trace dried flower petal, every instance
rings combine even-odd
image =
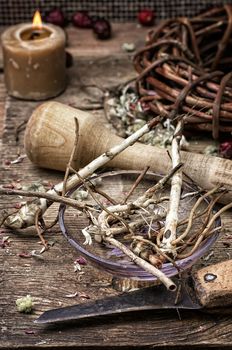
[[[204,149],[203,153],[207,155],[216,156],[218,155],[218,146],[216,144],[212,144],[210,145],[209,145]]]
[[[80,295],[79,293],[79,297],[85,299],[90,299],[90,296],[89,295],[85,293],[81,293]]]
[[[88,192],[83,190],[77,190],[72,194],[72,198],[78,200],[84,200],[88,198]]]
[[[87,265],[87,262],[85,258],[81,256],[77,258],[74,263],[77,263],[81,265]]]
[[[9,163],[11,164],[16,164],[24,162],[23,161],[26,157],[25,153],[24,155],[20,155],[14,160]]]
[[[14,189],[14,185],[11,183],[7,184],[3,184],[2,187],[8,189]]]
[[[31,253],[25,252],[20,252],[22,253],[18,253],[18,256],[22,258],[31,258],[32,257]]]
[[[123,43],[122,47],[123,51],[129,52],[133,52],[135,49],[135,45],[134,43],[130,43],[124,42],[126,43]]]
[[[74,272],[81,271],[81,267],[79,263],[75,262],[74,265]]]
[[[43,183],[37,182],[27,185],[24,185],[22,188],[23,190],[37,192],[46,192],[46,190],[44,186],[41,184]]]
[[[219,147],[219,153],[221,157],[229,159],[232,159],[232,141],[228,141],[221,143]]]
[[[92,243],[92,239],[90,233],[88,232],[88,228],[90,227],[85,227],[87,228],[82,229],[82,234],[84,235],[85,239],[84,243],[82,244],[85,245],[91,245]]]
[[[78,294],[78,292],[76,292],[74,293],[65,295],[66,298],[73,298],[77,296]]]
[[[29,335],[33,335],[37,333],[35,330],[30,329],[26,329],[24,332],[24,333]]]
[[[15,203],[14,206],[15,209],[20,209],[22,207],[22,203]]]
[[[40,250],[39,254],[35,251],[37,250],[32,250],[31,255],[33,257],[37,258],[41,260],[44,260],[44,257],[40,254],[42,254],[44,250],[43,251],[44,246],[41,251]]]
[[[10,241],[9,238],[11,237],[8,236],[3,237],[0,241],[0,247],[3,249],[10,245]]]

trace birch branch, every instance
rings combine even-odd
[[[171,169],[170,173],[165,176],[158,181],[155,185],[147,189],[144,194],[140,196],[136,199],[127,203],[113,205],[109,206],[99,214],[98,221],[98,226],[101,230],[101,234],[111,235],[111,230],[109,229],[109,225],[107,220],[110,213],[128,213],[134,210],[142,208],[144,209],[151,204],[156,203],[156,199],[151,199],[154,194],[159,190],[163,188],[170,179],[170,178],[184,165],[180,163],[172,169]],[[152,214],[156,220],[157,219],[162,217],[166,214],[166,210],[161,211],[159,207],[157,207]]]
[[[163,237],[161,245],[163,251],[170,252],[174,255],[176,255],[175,246],[173,246],[173,242],[176,238],[176,234],[178,222],[178,213],[180,201],[182,185],[182,172],[181,170],[175,173],[172,178],[171,185],[169,207],[166,219]],[[180,144],[182,133],[181,134],[182,129],[182,125],[183,121],[181,119],[177,124],[171,146],[171,151],[172,165],[174,169],[181,162],[180,149]]]
[[[134,133],[124,140],[119,144],[113,147],[92,161],[78,172],[79,173],[79,177],[75,174],[69,177],[66,182],[66,191],[81,183],[79,178],[85,179],[92,175],[96,170],[103,166],[127,148],[132,145],[153,128],[156,126],[160,119],[160,117],[156,117],[149,122]],[[41,215],[43,215],[47,209],[51,204],[51,202],[45,198],[42,198],[36,201],[35,205],[31,205],[26,204],[15,214],[8,216],[4,223],[4,225],[13,229],[21,229],[26,227],[33,226],[35,222],[35,215],[38,209],[41,209]],[[57,196],[61,195],[62,193],[64,182],[60,182],[51,189],[46,193]]]
[[[176,286],[173,281],[157,268],[135,254],[128,248],[123,244],[117,240],[111,237],[106,237],[105,240],[106,241],[114,246],[118,248],[126,255],[135,263],[146,271],[155,276],[165,285],[167,289],[171,291],[175,291],[176,290]]]

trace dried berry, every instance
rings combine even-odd
[[[79,28],[85,28],[83,29],[92,28],[92,20],[91,18],[86,11],[80,11],[73,14],[72,21],[73,25]]]
[[[61,9],[57,8],[52,10],[51,10],[46,17],[46,22],[62,27],[64,26],[66,21],[65,22],[65,17]]]
[[[228,141],[221,143],[219,147],[219,155],[223,157],[223,158],[232,159],[232,141]]]
[[[110,22],[103,18],[97,18],[93,23],[93,31],[97,38],[101,40],[105,40],[110,38],[111,36],[111,27]]]
[[[154,20],[155,16],[153,11],[149,9],[143,9],[145,10],[141,10],[138,14],[138,20],[141,25],[146,26],[150,26],[154,24]]]

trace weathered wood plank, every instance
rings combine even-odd
[[[123,23],[123,25],[118,23],[112,23],[112,31],[113,35],[111,40],[100,41],[96,39],[91,30],[90,31],[82,30],[70,26],[67,30],[68,45],[67,46],[68,51],[76,57],[87,56],[87,57],[92,56],[93,52],[95,57],[104,56],[114,56],[112,55],[122,56],[129,55],[123,49],[123,43],[133,43],[135,46],[135,50],[137,50],[144,45],[146,33],[149,30],[145,27],[138,26],[136,23]]]
[[[33,324],[33,320],[43,311],[52,308],[86,302],[84,295],[88,295],[93,300],[118,293],[113,287],[111,277],[89,265],[83,266],[81,272],[74,272],[74,261],[78,255],[62,236],[57,225],[46,234],[46,238],[56,241],[53,247],[42,255],[43,259],[33,258],[23,259],[18,254],[22,252],[40,251],[41,245],[33,229],[14,232],[0,227],[0,237],[10,236],[10,245],[0,250],[0,349],[37,349],[42,348],[49,349],[101,349],[129,349],[133,348],[142,349],[154,348],[173,349],[197,348],[201,349],[213,347],[230,349],[232,342],[232,318],[228,315],[213,315],[196,312],[181,312],[181,321],[176,312],[151,312],[78,322],[74,324],[45,327]],[[112,87],[132,77],[134,73],[129,55],[121,51],[121,43],[132,38],[139,40],[137,29],[120,26],[118,35],[115,39],[116,44],[104,43],[98,45],[90,32],[88,32],[88,45],[84,45],[87,33],[81,30],[78,37],[75,28],[70,29],[69,42],[69,49],[74,55],[74,66],[69,69],[69,83],[67,91],[56,99],[78,108],[98,106],[102,100],[103,92],[99,88],[82,87],[94,84],[104,89]],[[22,163],[6,166],[6,161],[15,159],[19,152],[23,155],[23,132],[19,134],[19,141],[15,141],[15,129],[22,121],[27,120],[37,103],[19,101],[5,96],[5,90],[1,79],[0,84],[0,124],[3,131],[0,169],[1,185],[21,180],[17,183],[22,185],[44,180],[55,183],[61,180],[63,176],[61,173],[37,168],[25,158]],[[202,259],[198,266],[231,258],[232,233],[231,224],[232,220],[231,211],[223,215],[223,230],[220,238],[211,250],[214,254],[206,261]],[[16,311],[15,300],[30,293],[35,301],[34,313],[30,315],[21,314]],[[14,208],[15,202],[19,202],[21,198],[10,198],[5,196],[0,199],[0,209]],[[57,205],[49,210],[49,221],[57,215]],[[96,117],[105,122],[103,111],[94,111]],[[78,292],[76,297],[67,299],[66,295]]]
[[[78,322],[74,325],[46,327],[33,325],[33,320],[43,311],[50,308],[64,306],[85,301],[79,297],[69,299],[64,296],[75,292],[87,294],[92,300],[117,293],[110,286],[110,278],[96,270],[89,265],[83,267],[83,276],[73,271],[73,262],[77,256],[74,252],[59,234],[57,227],[53,232],[52,236],[57,241],[50,251],[44,254],[44,260],[30,259],[22,259],[17,256],[20,250],[30,251],[34,249],[39,250],[38,239],[31,233],[15,233],[15,237],[11,236],[13,240],[8,251],[4,250],[3,279],[5,293],[3,300],[4,316],[1,321],[3,338],[1,341],[4,347],[14,348],[20,344],[21,348],[32,346],[37,349],[42,345],[46,348],[52,347],[57,348],[69,348],[74,347],[78,349],[91,347],[112,349],[117,347],[121,348],[133,346],[141,348],[148,347],[178,346],[182,348],[196,346],[202,344],[209,346],[224,346],[229,348],[231,344],[231,316],[212,315],[190,312],[181,312],[182,321],[178,320],[178,315],[174,312],[149,312],[127,316]],[[15,299],[26,294],[31,294],[35,300],[35,312],[31,315],[18,314],[15,310]],[[35,334],[25,334],[31,331]]]
[[[6,94],[6,90],[5,88],[3,74],[0,74],[0,139],[2,136],[4,128],[5,112],[5,108]]]

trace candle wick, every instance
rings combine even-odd
[[[41,34],[40,31],[37,31],[35,30],[30,34],[29,39],[30,40],[34,40],[38,38]]]

